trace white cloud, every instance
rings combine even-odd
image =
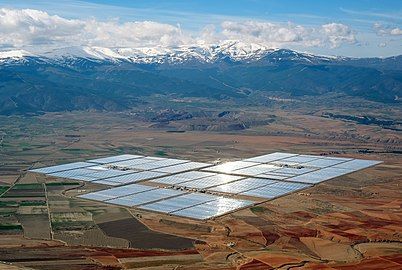
[[[346,43],[352,43],[350,44],[356,43],[356,38],[354,32],[346,25],[338,23],[331,23],[323,25],[322,26],[322,31],[324,35],[324,37],[329,43],[332,48],[335,48],[340,46],[341,44]]]
[[[276,47],[280,47],[285,44],[294,43],[300,43],[308,41],[312,38],[310,35],[312,30],[299,25],[289,24],[284,25],[267,22],[248,21],[242,22],[225,21],[221,25],[223,37],[229,39],[238,39],[256,43],[262,43]]]
[[[183,35],[179,27],[150,21],[120,23],[116,21],[102,22],[91,20],[86,23],[84,30],[84,34],[91,45],[112,46],[152,46],[159,45],[164,46],[181,45],[191,40],[191,37]]]
[[[51,16],[44,12],[36,10],[24,9],[25,10],[5,9],[0,9],[0,44],[10,44],[17,47],[29,44],[43,44],[66,40],[70,40],[77,34],[78,34],[85,25],[82,21],[76,20],[69,20],[56,16]]]
[[[387,42],[382,42],[378,44],[378,47],[383,48],[387,47],[388,43],[387,45]]]
[[[290,23],[286,24],[281,24],[266,22],[247,21],[245,22],[222,22],[222,33],[226,38],[233,39],[244,39],[251,42],[263,43],[277,47],[282,47],[291,44],[298,44],[306,47],[319,46],[328,46],[332,48],[338,47],[344,43],[356,43],[356,38],[354,32],[347,25],[336,23],[325,24],[320,27],[307,27]]]
[[[393,35],[402,35],[402,29],[397,27],[398,28],[395,28],[391,29],[390,34]]]
[[[157,45],[168,46],[181,44],[191,39],[183,35],[179,27],[150,21],[119,23],[117,20],[101,22],[94,19],[84,20],[79,20],[67,19],[41,11],[28,9],[19,10],[2,8],[0,11],[0,44],[16,47],[20,47],[28,45],[87,45],[110,46],[142,46]]]
[[[384,25],[379,23],[375,23],[373,26],[374,29],[377,34],[381,36],[386,36],[388,35],[393,36],[397,36],[402,35],[402,30],[401,28],[389,25]]]
[[[85,20],[68,19],[55,15],[51,15],[43,11],[27,9],[9,9],[1,8],[0,13],[0,47],[8,47],[21,48],[31,46],[41,47],[50,46],[85,46],[120,47],[171,46],[195,44],[208,44],[221,42],[227,40],[240,40],[247,43],[259,43],[266,46],[282,48],[293,45],[308,47],[316,46],[333,48],[338,47],[345,43],[356,43],[355,33],[345,24],[333,23],[315,27],[310,27],[289,23],[285,24],[262,21],[225,21],[218,25],[208,25],[198,33],[183,31],[180,26],[150,21],[122,22],[115,20],[100,21],[93,18]]]

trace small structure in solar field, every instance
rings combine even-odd
[[[50,176],[71,179],[103,185],[105,189],[77,196],[81,198],[127,207],[136,207],[140,209],[200,220],[205,220],[222,215],[294,192],[303,190],[321,182],[379,164],[381,161],[366,160],[349,158],[306,155],[276,152],[246,159],[218,164],[211,164],[170,158],[150,157],[129,154],[93,159],[83,162],[78,162],[29,170],[32,172],[45,174]],[[250,200],[237,199],[237,196],[247,196]]]

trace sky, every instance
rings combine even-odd
[[[227,0],[120,0],[108,1],[104,0],[70,1],[60,0],[56,1],[42,0],[23,1],[17,0],[0,0],[0,50],[21,49],[37,51],[51,47],[86,46],[115,47],[171,47],[185,45],[200,45],[217,44],[230,40],[238,40],[249,44],[255,43],[274,48],[284,48],[317,54],[359,57],[384,57],[402,54],[402,0],[329,0]]]

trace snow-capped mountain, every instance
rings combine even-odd
[[[305,53],[301,53],[289,50],[274,49],[260,44],[246,43],[238,41],[227,41],[216,45],[199,45],[172,47],[173,48],[163,47],[121,48],[87,47],[89,46],[59,48],[49,49],[39,52],[30,52],[22,50],[4,51],[0,53],[0,63],[8,63],[18,61],[23,61],[29,58],[35,57],[47,62],[51,62],[64,63],[70,65],[78,59],[84,59],[93,61],[126,62],[145,64],[180,64],[189,62],[210,63],[217,62],[221,60],[228,59],[234,62],[254,62],[262,59],[268,57],[275,62],[286,60],[302,60],[306,62],[327,61],[334,60],[334,57],[317,56]]]
[[[283,49],[273,49],[257,44],[248,44],[233,41],[214,45],[200,45],[175,47],[129,48],[74,47],[51,49],[44,51],[16,50],[0,52],[0,115],[25,114],[74,110],[99,110],[112,111],[129,109],[145,102],[152,95],[183,97],[199,97],[219,100],[223,99],[256,101],[255,97],[263,93],[273,93],[289,97],[345,95],[383,103],[400,103],[402,94],[402,56],[386,58],[366,58],[358,59],[320,56]]]
[[[24,50],[10,50],[8,51],[0,51],[0,64],[3,63],[14,63],[12,62],[20,63],[26,61],[27,58],[29,57],[33,57],[34,55]]]
[[[0,51],[0,59],[19,59],[30,55],[27,51],[21,50],[12,50],[10,51]]]

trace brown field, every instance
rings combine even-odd
[[[133,218],[124,219],[102,223],[97,224],[104,233],[109,236],[126,239],[130,242],[130,247],[134,248],[147,249],[182,249],[193,248],[193,240],[161,233],[156,233],[148,229],[147,227],[137,220]]]
[[[51,183],[67,181],[24,172],[29,168],[82,160],[91,157],[127,153],[185,158],[197,161],[233,160],[276,151],[285,151],[310,154],[321,154],[383,160],[381,165],[322,183],[312,188],[207,221],[197,221],[132,209],[128,210],[115,206],[77,199],[75,195],[102,188],[98,185],[86,184],[82,186],[72,185],[46,186],[46,192],[35,189],[11,190],[0,198],[0,212],[2,223],[19,224],[30,229],[0,231],[0,260],[35,269],[77,269],[237,269],[401,269],[402,240],[402,193],[401,189],[402,179],[402,135],[396,131],[383,129],[377,126],[363,125],[319,117],[318,113],[308,114],[297,111],[275,111],[277,119],[274,123],[241,131],[221,132],[196,132],[172,133],[162,129],[150,128],[148,123],[136,120],[126,115],[99,113],[71,113],[49,114],[27,120],[16,118],[6,119],[5,126],[18,122],[30,137],[21,136],[22,131],[13,129],[12,134],[6,138],[0,156],[2,162],[0,180],[5,183]],[[45,200],[47,205],[21,206],[23,201]],[[20,144],[31,144],[22,150]],[[47,228],[47,229],[35,231],[33,227]],[[72,140],[69,134],[80,135]]]
[[[101,247],[112,247],[125,248],[130,246],[127,240],[117,238],[109,237],[103,233],[100,229],[96,228],[91,228],[78,230],[76,227],[74,231],[68,230],[70,231],[60,231],[54,232],[54,239],[60,240],[70,245],[94,246]]]
[[[24,233],[24,237],[31,239],[50,239],[51,235],[48,217],[47,213],[43,214],[28,214],[18,215],[18,218],[23,228]]]

